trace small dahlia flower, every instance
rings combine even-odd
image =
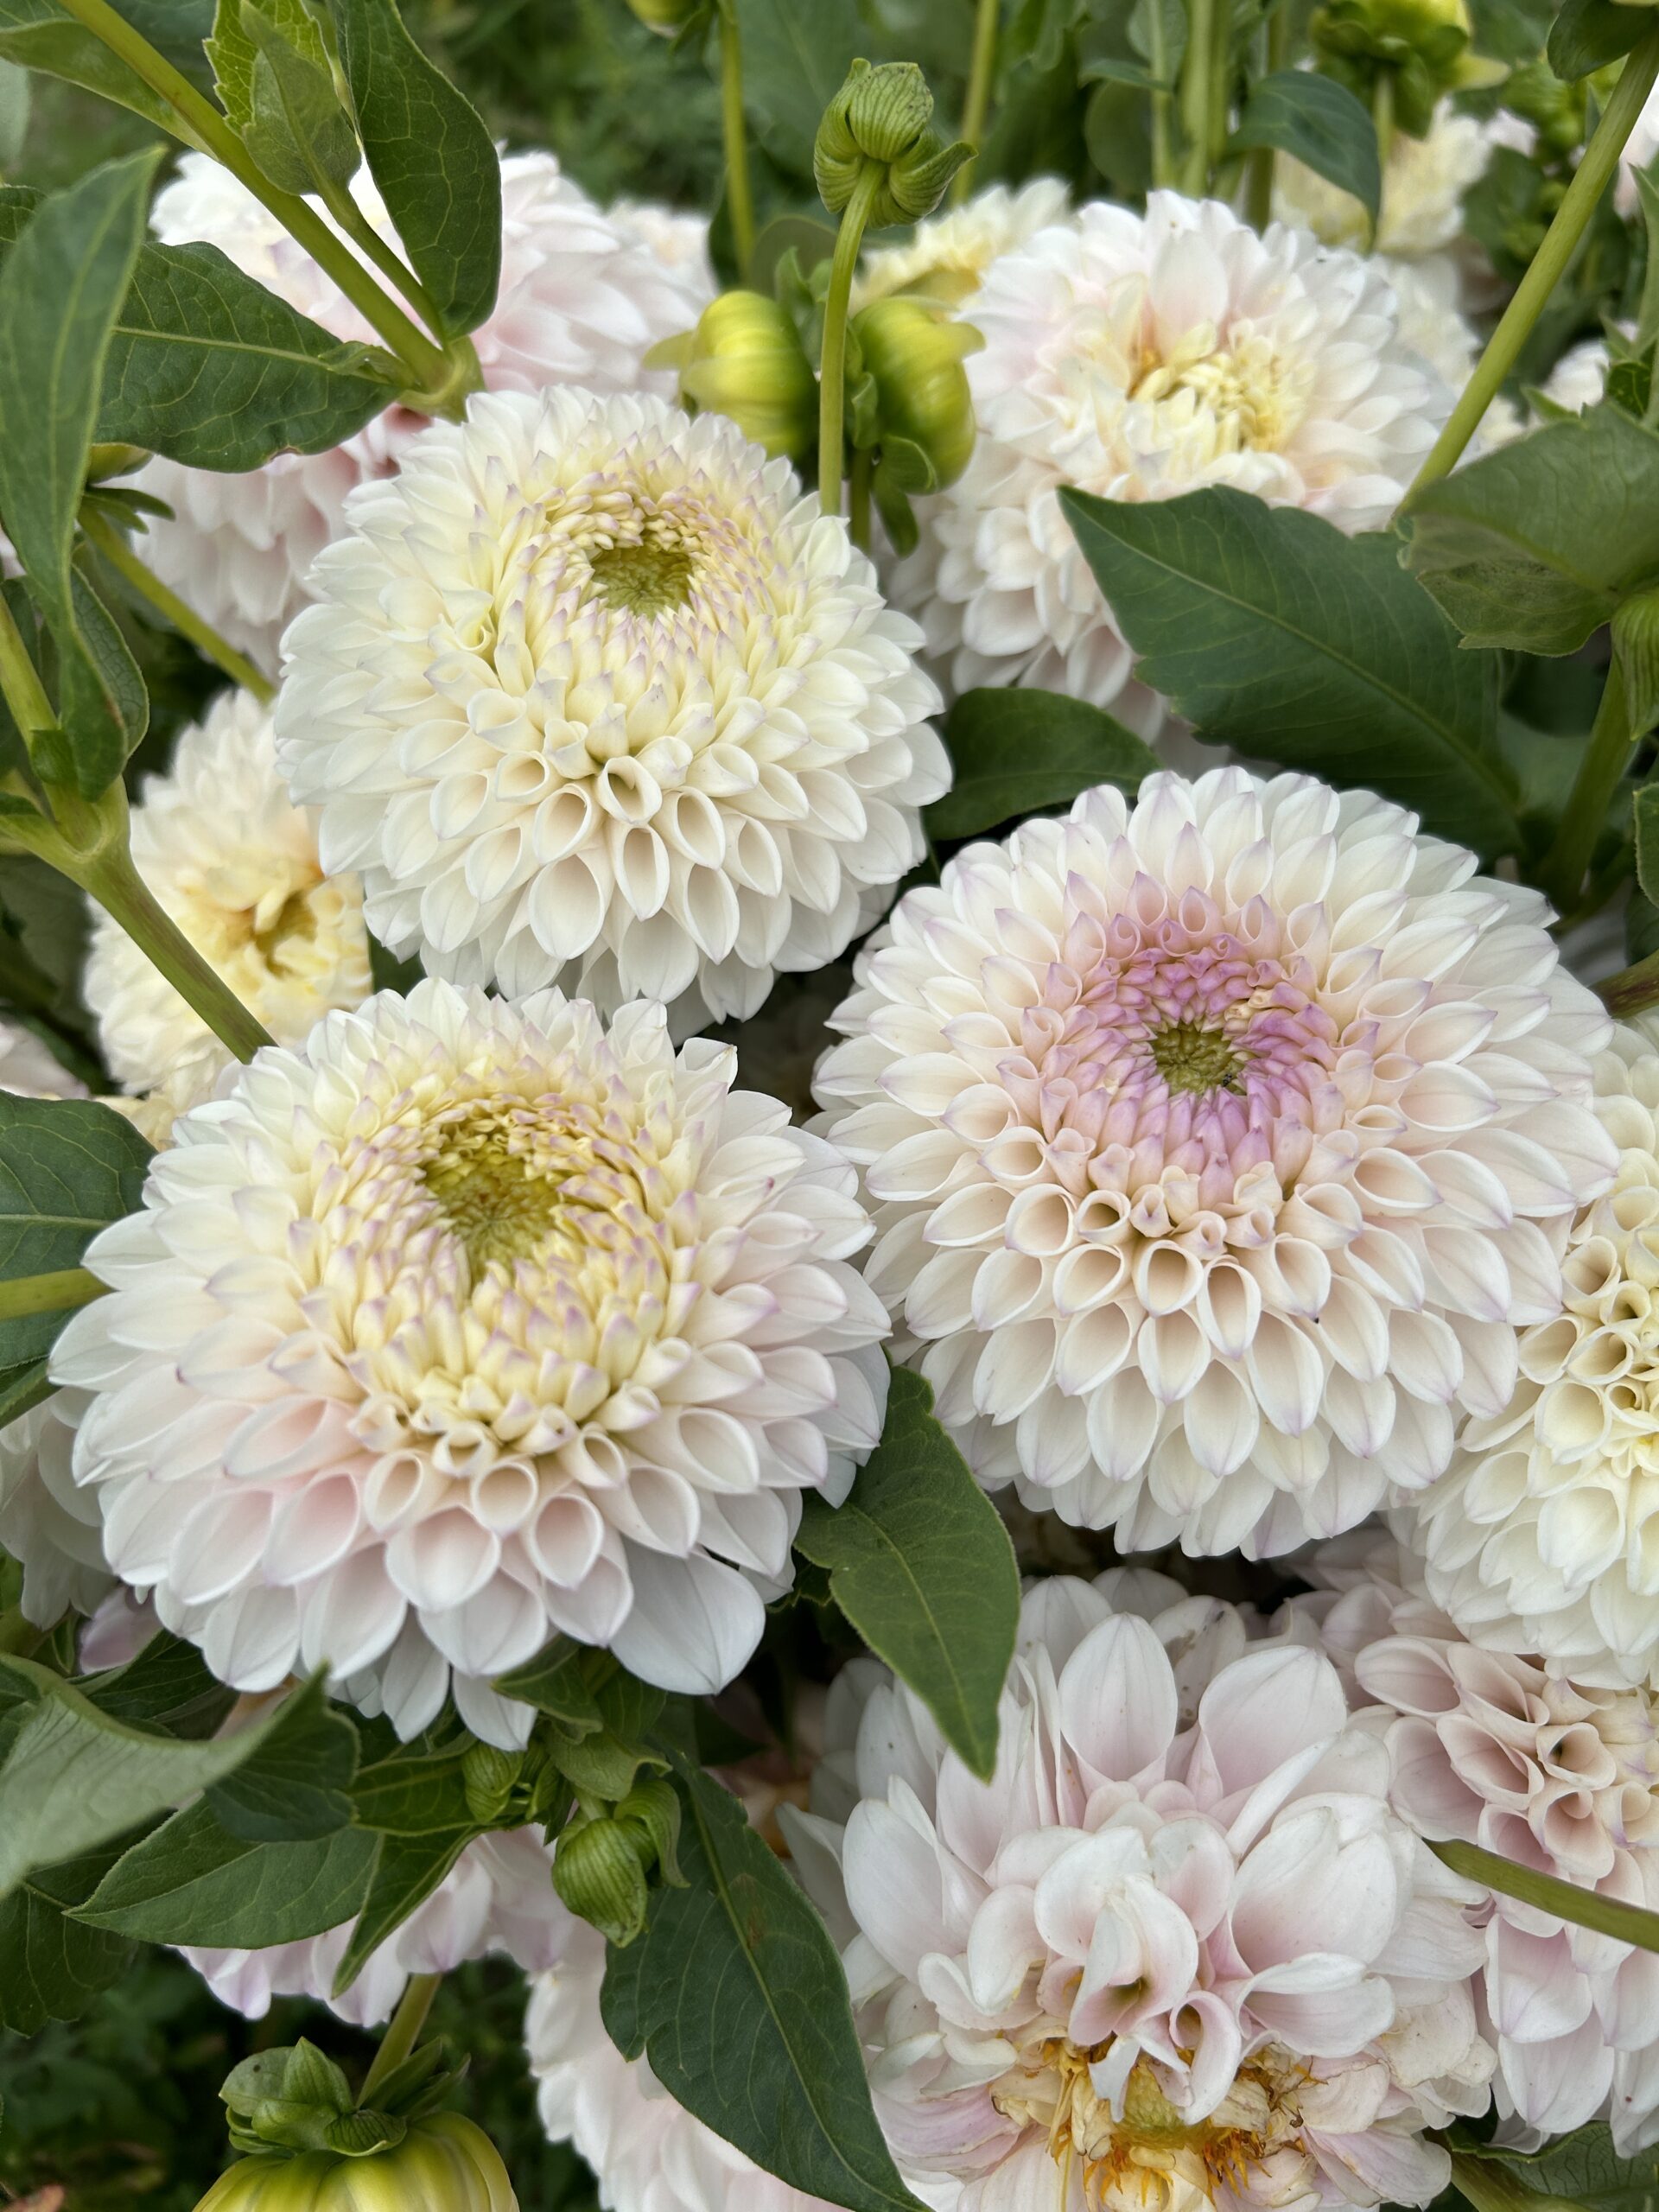
[[[1380,218],[1374,241],[1364,205],[1289,155],[1280,155],[1274,164],[1274,215],[1306,229],[1325,243],[1408,260],[1441,255],[1459,244],[1464,233],[1462,199],[1486,172],[1494,142],[1490,125],[1461,113],[1445,100],[1422,139],[1396,130],[1383,170]]]
[[[0,1547],[22,1569],[21,1607],[24,1618],[35,1627],[50,1628],[69,1610],[89,1615],[110,1590],[112,1578],[105,1560],[101,1520],[96,1498],[76,1485],[72,1470],[75,1415],[67,1395],[54,1391],[46,1401],[0,1429]]]
[[[432,980],[322,1020],[300,1049],[266,1048],[221,1096],[184,1116],[149,1171],[141,1211],[94,1238],[86,1262],[112,1289],[71,1320],[54,1349],[54,1378],[91,1394],[76,1436],[76,1479],[99,1499],[109,1562],[232,1687],[254,1692],[327,1663],[353,1700],[411,1736],[434,1719],[449,1687],[474,1732],[501,1745],[522,1741],[532,1713],[490,1690],[487,1679],[531,1658],[556,1630],[611,1648],[635,1672],[669,1688],[714,1690],[742,1666],[762,1629],[762,1597],[785,1587],[802,1490],[843,1495],[885,1410],[884,1315],[846,1259],[869,1235],[849,1166],[771,1100],[733,1090],[734,1055],[704,1039],[673,1052],[660,1006],[626,1007],[607,1032],[591,1007],[549,992],[517,1007]]]
[[[1659,1052],[1637,1031],[1623,1027],[1595,1064],[1595,1108],[1617,1155],[1612,1187],[1592,1195],[1571,1224],[1561,1269],[1565,1309],[1537,1317],[1520,1335],[1518,1378],[1512,1394],[1469,1422],[1445,1478],[1412,1501],[1402,1530],[1424,1555],[1429,1593],[1477,1643],[1541,1655],[1551,1670],[1592,1687],[1659,1686],[1659,1355],[1656,1351],[1659,1240]]]
[[[321,804],[321,849],[330,869],[361,869],[375,935],[452,978],[518,993],[557,981],[609,1006],[640,994],[720,1016],[754,1012],[776,972],[822,966],[877,917],[888,891],[924,852],[918,809],[946,788],[949,764],[926,720],[939,697],[912,658],[919,633],[882,604],[871,564],[779,460],[769,462],[724,416],[690,417],[655,399],[559,391],[474,399],[465,425],[436,424],[411,448],[397,481],[365,486],[350,501],[347,533],[316,562],[311,585],[321,602],[294,623],[277,716],[278,756],[296,799]]]
[[[1459,1908],[1473,1891],[1443,1869],[1388,1804],[1389,1760],[1376,1736],[1349,1724],[1344,1688],[1330,1661],[1297,1643],[1271,1643],[1218,1667],[1183,1729],[1175,1675],[1156,1630],[1084,1583],[1058,1578],[1030,1592],[1001,1711],[998,1766],[988,1785],[972,1780],[907,1689],[873,1693],[856,1739],[857,1802],[844,1823],[784,1812],[802,1875],[841,1936],[879,2119],[912,2186],[964,2212],[1240,2212],[1243,2207],[1427,2204],[1447,2181],[1449,2161],[1422,2131],[1487,2106],[1492,2056],[1478,2033],[1469,1984],[1481,1947]]]
[[[315,823],[289,802],[277,773],[270,709],[245,691],[219,695],[201,722],[181,734],[168,772],[147,779],[131,817],[131,852],[145,886],[238,997],[280,1043],[297,1044],[325,1011],[359,1005],[372,987],[360,887],[354,877],[326,875],[318,856]],[[133,1092],[163,1090],[175,1113],[207,1096],[232,1056],[118,923],[96,909],[83,987],[109,1069]]]
[[[1259,237],[1224,205],[1154,192],[1144,215],[1099,202],[996,260],[973,302],[972,321],[987,342],[965,365],[975,402],[979,441],[963,477],[925,505],[921,543],[893,575],[893,596],[921,619],[931,652],[948,663],[956,687],[1029,682],[1112,707],[1121,718],[1154,735],[1166,720],[1162,703],[1129,680],[1132,655],[1067,524],[1057,495],[1065,484],[1116,500],[1142,501],[1224,484],[1317,513],[1352,531],[1379,526],[1392,513],[1451,407],[1451,391],[1400,336],[1394,292],[1376,266],[1277,224]]]
[[[251,2018],[264,2018],[274,1999],[300,1996],[327,2005],[339,2018],[362,2027],[389,2018],[410,1975],[448,1972],[467,1961],[503,1953],[528,1973],[543,1972],[561,1955],[572,1923],[551,1890],[551,1852],[531,1829],[522,1828],[486,1834],[468,1845],[444,1881],[370,1955],[359,1975],[340,1996],[333,1994],[334,1980],[352,1934],[350,1920],[317,1936],[255,1950],[182,1947],[182,1955],[225,2005]]]
[[[681,219],[636,207],[607,217],[563,174],[551,153],[531,152],[504,156],[502,265],[498,303],[473,338],[486,387],[524,391],[566,382],[604,391],[671,390],[671,376],[646,371],[644,358],[655,343],[694,322],[715,290],[704,236],[694,240]],[[391,474],[424,418],[394,406],[338,448],[312,455],[281,454],[254,473],[230,476],[156,459],[137,481],[175,509],[175,520],[153,519],[142,547],[146,563],[232,642],[274,671],[280,634],[306,599],[303,579],[314,557],[339,531],[346,494],[358,483]],[[310,256],[219,162],[188,153],[151,210],[154,232],[167,245],[207,242],[272,292],[341,338],[376,343],[375,334]],[[365,169],[353,191],[369,223],[390,242],[396,233]]]
[[[1058,179],[1039,177],[1016,188],[999,182],[975,194],[964,203],[921,222],[904,243],[866,251],[855,283],[852,302],[855,309],[896,293],[918,294],[959,309],[974,297],[995,260],[1024,245],[1039,232],[1068,219],[1068,194]]]
[[[817,1082],[825,1134],[861,1166],[879,1230],[866,1272],[981,1479],[1083,1527],[1114,1527],[1120,1548],[1273,1554],[1355,1524],[1391,1485],[1421,1488],[1446,1467],[1459,1421],[1503,1415],[1516,1380],[1517,1330],[1554,1322],[1562,1298],[1559,1254],[1574,1210],[1607,1188],[1615,1152],[1591,1104],[1589,1056],[1611,1032],[1598,1002],[1560,967],[1536,893],[1478,876],[1472,854],[1418,833],[1415,817],[1371,794],[1220,767],[1193,781],[1160,772],[1132,803],[1108,786],[1084,794],[1065,819],[1029,821],[1004,844],[972,844],[948,864],[940,887],[910,892],[861,958]]]
[[[1357,1700],[1395,1714],[1386,1738],[1394,1761],[1393,1803],[1419,1834],[1431,1840],[1464,1840],[1597,1893],[1653,1910],[1659,1905],[1659,1716],[1647,1691],[1605,1689],[1553,1678],[1535,1658],[1472,1646],[1422,1591],[1421,1563],[1381,1534],[1325,1565],[1318,1553],[1301,1571],[1341,1592],[1323,1618],[1324,1634],[1351,1667]],[[1498,2047],[1501,2099],[1526,2126],[1554,2135],[1605,2116],[1620,2154],[1629,2158],[1659,2139],[1659,1972],[1651,1955],[1493,1892],[1469,1914],[1484,1929],[1484,2004]]]

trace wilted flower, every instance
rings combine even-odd
[[[915,626],[883,606],[870,563],[779,460],[770,463],[721,415],[690,418],[656,400],[556,391],[475,398],[465,425],[435,425],[410,450],[398,480],[354,494],[347,533],[317,561],[311,583],[323,602],[295,622],[277,715],[278,754],[296,799],[321,803],[321,849],[330,868],[360,868],[375,935],[456,979],[521,992],[557,980],[607,1006],[642,993],[721,1015],[755,1011],[778,969],[812,969],[833,957],[882,910],[887,892],[924,853],[918,808],[944,790],[949,766],[926,718],[938,695],[914,663]]]
[[[449,1686],[474,1732],[511,1747],[533,1716],[488,1688],[488,1678],[531,1657],[556,1630],[612,1648],[632,1670],[671,1688],[713,1690],[737,1671],[761,1632],[762,1598],[785,1586],[802,1490],[842,1495],[880,1428],[886,1381],[880,1308],[846,1261],[869,1233],[846,1164],[769,1100],[732,1090],[734,1055],[704,1039],[672,1051],[660,1006],[625,1008],[607,1033],[591,1007],[548,992],[517,1007],[435,981],[321,1021],[301,1051],[264,1050],[224,1096],[181,1118],[175,1148],[151,1164],[141,1212],[94,1238],[86,1262],[117,1287],[71,1320],[54,1348],[54,1376],[94,1394],[77,1438],[76,1477],[99,1494],[110,1562],[235,1688],[255,1690],[327,1662],[350,1696],[411,1735],[433,1719]]]
[[[1195,1725],[1181,1728],[1175,1675],[1157,1631],[1084,1583],[1056,1577],[1029,1593],[1001,1712],[997,1768],[988,1785],[973,1781],[911,1692],[890,1681],[871,1688],[854,1756],[859,1800],[844,1822],[783,1813],[801,1874],[842,1940],[878,2113],[902,2171],[934,2194],[959,2182],[961,2212],[1145,2212],[1255,2206],[1427,2203],[1446,2183],[1449,2162],[1421,2131],[1486,2106],[1492,2055],[1480,2039],[1467,1983],[1480,1947],[1458,1908],[1473,1891],[1448,1874],[1387,1804],[1388,1757],[1377,1738],[1350,1725],[1337,1672],[1315,1649],[1274,1643],[1219,1666],[1198,1696]]]
[[[534,151],[503,158],[502,276],[495,310],[473,337],[486,386],[523,391],[569,382],[606,391],[671,389],[670,378],[645,371],[644,358],[655,341],[693,323],[715,289],[705,250],[688,257],[675,230],[654,234],[642,209],[607,217],[562,172],[553,155]],[[306,598],[302,580],[315,556],[339,532],[346,494],[358,483],[388,474],[424,421],[394,406],[340,447],[315,455],[281,454],[254,473],[227,476],[157,459],[141,475],[142,487],[171,505],[177,520],[153,519],[140,547],[148,563],[232,642],[274,670],[279,635]],[[167,245],[206,241],[279,296],[342,338],[372,341],[375,334],[290,234],[216,160],[188,153],[151,211],[155,232]],[[365,169],[353,188],[367,220],[390,241],[395,232]]]
[[[314,820],[290,803],[276,772],[270,711],[246,691],[231,691],[216,698],[201,722],[182,732],[166,774],[149,777],[131,814],[131,852],[145,885],[199,952],[279,1043],[298,1044],[325,1011],[358,1005],[372,988],[360,885],[353,876],[324,875]],[[83,988],[111,1071],[132,1091],[164,1090],[175,1113],[208,1096],[232,1055],[120,925],[96,909]]]
[[[931,651],[948,661],[956,687],[1027,682],[1091,700],[1151,734],[1165,720],[1161,702],[1130,682],[1132,655],[1068,526],[1057,495],[1065,484],[1113,499],[1139,502],[1223,483],[1319,514],[1352,531],[1379,526],[1394,510],[1451,406],[1451,392],[1400,339],[1394,296],[1382,274],[1356,256],[1322,249],[1310,235],[1274,225],[1260,238],[1225,207],[1154,192],[1144,215],[1096,203],[997,260],[972,302],[972,321],[987,342],[966,364],[977,414],[978,444],[964,476],[921,514],[922,544],[893,575],[894,597],[919,614]]]
[[[1000,182],[976,194],[961,205],[922,221],[905,244],[867,250],[855,278],[852,297],[855,309],[895,294],[922,296],[951,308],[966,308],[996,258],[1022,245],[1039,231],[1067,218],[1067,188],[1058,179],[1039,176],[1014,189]]]
[[[1197,780],[1154,775],[1135,804],[1108,786],[1083,795],[1067,819],[1028,821],[1004,844],[972,844],[947,865],[940,887],[911,891],[861,960],[817,1081],[826,1135],[862,1168],[880,1231],[866,1271],[981,1478],[1084,1526],[1114,1526],[1120,1548],[1275,1553],[1356,1523],[1395,1485],[1421,1487],[1446,1466],[1459,1419],[1502,1414],[1515,1382],[1517,1330],[1554,1320],[1562,1295],[1558,1253],[1574,1208],[1607,1186],[1614,1148],[1591,1108],[1588,1058],[1610,1031],[1598,1002],[1559,967],[1536,893],[1477,876],[1473,855],[1418,833],[1415,817],[1370,794],[1224,767]]]
[[[1275,160],[1274,214],[1281,219],[1308,228],[1327,245],[1370,250],[1402,261],[1443,255],[1464,237],[1463,196],[1485,173],[1494,142],[1491,127],[1442,101],[1425,137],[1395,131],[1383,169],[1380,216],[1374,242],[1365,207],[1359,200],[1287,154]]]

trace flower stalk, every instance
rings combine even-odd
[[[363,2082],[359,2099],[359,2107],[372,2105],[375,2093],[411,2053],[425,2024],[442,1975],[439,1972],[413,1975],[406,1986]]]
[[[267,705],[274,700],[276,688],[260,671],[155,575],[105,515],[86,506],[79,518],[81,530],[87,541],[147,602],[233,682]]]
[[[747,281],[753,259],[756,236],[753,200],[743,96],[741,35],[734,0],[721,0],[717,10],[720,56],[722,131],[727,198],[739,276]]]
[[[1544,1912],[1648,1951],[1659,1953],[1659,1914],[1580,1887],[1465,1841],[1430,1842],[1429,1848],[1454,1872]]]
[[[1256,148],[1248,158],[1246,188],[1248,220],[1258,232],[1263,231],[1271,219],[1276,169],[1276,151],[1272,146]],[[1273,74],[1287,67],[1289,59],[1289,0],[1280,0],[1267,22],[1265,73]],[[1162,44],[1161,16],[1155,7],[1153,13],[1155,71],[1158,67],[1156,48]],[[1157,167],[1156,105],[1154,110],[1154,181],[1163,181]]]
[[[1609,666],[1596,716],[1552,845],[1540,869],[1541,884],[1560,913],[1571,913],[1579,905],[1586,875],[1606,818],[1608,805],[1629,760],[1632,737],[1623,672],[1616,656]]]
[[[819,497],[824,513],[841,513],[842,493],[846,340],[853,279],[865,228],[887,182],[887,167],[882,162],[866,159],[841,214],[824,309],[819,385]]]
[[[105,1293],[109,1286],[85,1268],[77,1267],[0,1281],[0,1321],[29,1318],[43,1313],[66,1311],[88,1304]]]
[[[1190,0],[1188,40],[1184,59],[1180,89],[1182,121],[1186,143],[1181,188],[1189,197],[1202,197],[1207,186],[1211,132],[1210,111],[1213,90],[1212,52],[1218,0]]]
[[[1001,0],[977,0],[968,86],[963,111],[962,137],[977,148],[982,141],[988,112],[997,49]],[[959,205],[970,194],[975,162],[970,160],[963,164],[952,181],[950,194],[952,205]]]

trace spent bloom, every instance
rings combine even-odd
[[[514,995],[556,981],[607,1006],[641,994],[721,1016],[755,1011],[778,969],[811,969],[833,958],[880,912],[891,887],[925,851],[918,809],[945,788],[949,765],[926,719],[938,695],[914,663],[915,626],[883,606],[869,561],[802,490],[785,461],[767,461],[724,416],[690,417],[655,399],[557,391],[474,399],[464,425],[437,424],[409,450],[399,479],[353,494],[346,532],[315,564],[311,584],[321,601],[294,623],[277,720],[278,756],[296,799],[321,804],[321,849],[330,868],[362,871],[371,928],[384,942],[461,982],[494,982]]]
[[[714,1689],[738,1671],[761,1632],[763,1599],[786,1585],[802,1490],[842,1495],[883,1418],[883,1314],[847,1261],[869,1234],[849,1166],[771,1100],[734,1090],[731,1049],[698,1039],[674,1052],[660,1006],[625,1008],[607,1032],[590,1005],[548,992],[516,1007],[434,980],[321,1021],[299,1051],[267,1047],[220,1097],[185,1116],[149,1171],[141,1211],[93,1239],[86,1263],[112,1287],[59,1336],[54,1377],[91,1394],[76,1439],[76,1478],[99,1498],[110,1565],[234,1688],[257,1691],[327,1663],[351,1698],[411,1736],[435,1717],[449,1686],[474,1733],[511,1746],[533,1718],[489,1688],[488,1678],[531,1657],[556,1630],[611,1649],[635,1672],[667,1688]]]
[[[1394,510],[1451,406],[1450,391],[1400,337],[1394,295],[1382,273],[1357,255],[1325,249],[1308,233],[1274,225],[1260,237],[1223,205],[1154,191],[1143,214],[1098,202],[996,260],[972,302],[972,320],[986,344],[967,361],[979,439],[964,476],[925,507],[921,544],[893,574],[893,596],[922,620],[930,651],[948,664],[956,687],[1027,682],[1102,703],[1149,734],[1162,726],[1162,703],[1130,681],[1131,653],[1067,524],[1058,495],[1066,484],[1113,500],[1145,501],[1223,484],[1315,512],[1352,531],[1380,526]]]
[[[704,241],[667,212],[629,207],[607,216],[562,172],[555,156],[537,150],[502,158],[503,225],[501,281],[495,308],[473,337],[486,387],[521,391],[569,382],[607,391],[670,389],[669,379],[644,368],[651,346],[696,320],[715,289]],[[424,418],[394,406],[339,447],[314,455],[281,454],[254,473],[230,476],[156,459],[138,481],[174,509],[175,520],[153,519],[142,547],[146,562],[232,642],[274,671],[280,633],[306,599],[303,578],[314,557],[339,531],[346,495],[357,483],[390,474]],[[211,244],[270,291],[341,338],[373,342],[375,334],[318,264],[238,181],[206,155],[186,154],[152,209],[153,231],[164,245]],[[364,215],[389,243],[396,233],[365,168],[352,188]]]
[[[1083,1581],[1057,1577],[1030,1592],[1001,1710],[997,1768],[988,1784],[969,1776],[908,1689],[887,1681],[871,1687],[853,1755],[857,1801],[845,1820],[783,1813],[801,1872],[841,1939],[879,2117],[902,2170],[937,2202],[955,2181],[960,2212],[1204,2212],[1205,2208],[1428,2203],[1448,2178],[1448,2160],[1421,2133],[1488,2103],[1491,2055],[1478,2035],[1468,1980],[1480,1942],[1459,1910],[1470,1890],[1446,1871],[1388,1804],[1388,1755],[1376,1735],[1350,1725],[1342,1683],[1329,1660],[1300,1643],[1272,1641],[1217,1667],[1184,1726],[1173,1667],[1155,1628]]]
[[[1419,833],[1415,817],[1371,794],[1222,767],[1193,782],[1160,772],[1133,803],[1109,786],[1083,795],[1066,819],[1029,821],[1004,844],[974,843],[948,864],[940,887],[910,892],[861,959],[817,1083],[826,1135],[861,1167],[879,1230],[866,1272],[981,1479],[1084,1527],[1114,1527],[1120,1548],[1274,1554],[1355,1524],[1392,1485],[1421,1488],[1446,1467],[1459,1421],[1503,1415],[1516,1380],[1517,1330],[1552,1322],[1561,1303],[1559,1252],[1575,1208],[1607,1187],[1614,1147],[1591,1107],[1589,1058],[1611,1027],[1593,997],[1560,967],[1536,893],[1478,876],[1472,854]]]

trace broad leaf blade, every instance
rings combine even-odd
[[[815,137],[824,109],[842,84],[855,57],[868,50],[868,35],[861,24],[855,0],[734,0],[743,51],[743,101],[768,152],[788,169],[810,179]]]
[[[928,830],[935,839],[952,840],[982,834],[1043,808],[1065,804],[1094,785],[1109,781],[1131,792],[1159,764],[1149,747],[1102,709],[1065,695],[1022,688],[983,688],[961,694],[952,707],[943,734],[954,769],[952,789],[925,812]]]
[[[1217,487],[1166,501],[1121,505],[1068,490],[1060,498],[1079,543],[1141,664],[1140,672],[1208,738],[1347,786],[1369,787],[1421,813],[1426,828],[1492,856],[1516,849],[1516,791],[1497,742],[1497,662],[1459,649],[1458,634],[1426,592],[1398,566],[1399,540],[1385,533],[1349,537],[1321,518]]]
[[[1529,2152],[1465,2139],[1466,2128],[1457,2125],[1446,2143],[1454,2158],[1454,2183],[1483,2212],[1516,2212],[1529,2195],[1548,2200],[1554,2208],[1567,2203],[1585,2208],[1586,2212],[1651,2212],[1659,2184],[1659,2159],[1651,2147],[1628,2158],[1619,2156],[1605,2121],[1593,2121]]]
[[[1374,121],[1356,95],[1333,79],[1310,70],[1287,69],[1262,78],[1250,90],[1230,150],[1267,148],[1287,153],[1363,205],[1374,226],[1381,207],[1382,172]]]
[[[1650,784],[1639,786],[1634,795],[1634,836],[1636,871],[1641,891],[1649,902],[1659,905],[1659,785]]]
[[[334,1979],[334,1993],[340,1996],[353,1984],[372,1955],[447,1878],[467,1845],[481,1831],[470,1825],[461,1829],[415,1835],[383,1833],[372,1840],[375,1847],[365,1897]]]
[[[1626,0],[1565,0],[1549,29],[1546,54],[1552,71],[1565,82],[1573,82],[1617,60],[1633,48],[1649,28],[1649,21],[1640,7],[1630,5]]]
[[[0,57],[10,64],[66,79],[124,106],[171,132],[178,125],[172,110],[104,42],[54,0],[0,0]],[[177,67],[205,86],[207,74],[201,41],[211,24],[211,0],[123,0],[122,14]]]
[[[925,1702],[948,1741],[976,1774],[988,1779],[996,1758],[998,1703],[1017,1631],[1020,1586],[1012,1545],[999,1516],[932,1413],[932,1391],[921,1377],[903,1368],[893,1372],[882,1440],[856,1478],[850,1496],[838,1510],[815,1495],[806,1499],[796,1548],[830,1573],[830,1594],[870,1648]]]
[[[817,1914],[727,1793],[699,1770],[683,1767],[677,1783],[683,1806],[677,1856],[685,1886],[655,1889],[645,1935],[607,1957],[601,2012],[613,2043],[630,2057],[645,2051],[658,2078],[679,2102],[760,2165],[800,2190],[860,2212],[918,2212],[917,2202],[904,2187],[874,2116],[841,1962]]]
[[[79,2018],[124,1971],[131,1955],[131,1942],[118,1935],[82,1925],[67,1917],[66,1909],[83,1901],[119,1854],[109,1849],[48,1867],[0,1901],[0,2030],[23,2036],[35,2036],[48,2021]]]
[[[34,1100],[0,1092],[0,1281],[56,1271],[76,1266],[96,1232],[137,1210],[151,1148],[124,1116],[92,1100]],[[41,1357],[49,1349],[66,1317],[61,1312],[0,1322],[0,1364],[9,1366]]]
[[[322,1678],[315,1676],[285,1700],[265,1741],[238,1770],[206,1791],[206,1801],[225,1829],[241,1840],[257,1842],[297,1841],[322,1838],[347,1826],[353,1814],[348,1791],[358,1770],[358,1732],[346,1714],[327,1702]]]
[[[362,1907],[377,1846],[375,1837],[350,1827],[324,1839],[284,1843],[254,1843],[231,1835],[200,1802],[164,1822],[119,1859],[74,1916],[88,1925],[150,1942],[251,1949],[308,1938],[349,1921]]]
[[[173,1737],[194,1739],[212,1736],[227,1716],[237,1694],[214,1679],[197,1647],[162,1630],[130,1662],[106,1672],[81,1679],[76,1685],[99,1710],[119,1720],[156,1728]]]

